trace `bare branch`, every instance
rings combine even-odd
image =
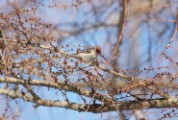
[[[5,79],[2,77],[0,77],[0,82],[6,83],[17,84],[17,85],[19,84],[24,85],[24,86],[28,84],[29,85],[42,86],[59,89],[60,90],[71,91],[75,93],[83,95],[89,97],[93,97],[93,98],[98,100],[104,103],[107,103],[111,101],[111,97],[110,99],[108,96],[97,93],[87,90],[79,88],[77,86],[67,83],[59,83],[59,82],[57,83],[45,81],[35,80],[28,81],[14,78],[10,77],[6,77]]]
[[[87,107],[88,109],[89,107],[88,112],[95,112],[93,113],[104,112],[114,111],[116,110],[116,106],[119,110],[126,110],[143,109],[158,108],[162,108],[177,107],[178,105],[178,98],[171,98],[167,100],[162,99],[152,100],[135,101],[117,102],[116,105],[109,105],[111,106],[96,104],[82,104],[72,103],[68,103],[68,101],[50,100],[35,99],[31,96],[27,94],[25,94],[25,95],[20,92],[14,91],[9,90],[0,88],[0,94],[3,94],[8,96],[12,98],[21,98],[26,101],[35,103],[37,105],[35,105],[36,107],[40,106],[59,107],[68,108],[79,111],[85,111]]]

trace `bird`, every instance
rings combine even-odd
[[[87,64],[96,66],[97,65],[98,67],[98,63],[97,58],[101,53],[101,48],[99,46],[95,46],[87,49],[82,50],[78,50],[77,53],[72,55],[72,57],[78,58],[80,61],[87,63]]]

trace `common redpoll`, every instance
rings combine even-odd
[[[98,46],[96,46],[94,47],[80,51],[77,53],[73,55],[72,56],[77,58],[83,62],[85,62],[91,65],[98,65],[98,63],[97,58],[99,54],[100,56],[101,52],[101,48]]]

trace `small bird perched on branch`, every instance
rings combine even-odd
[[[80,51],[79,49],[78,52],[76,54],[72,55],[72,57],[76,57],[77,58],[83,62],[85,62],[91,65],[97,65],[98,67],[98,63],[97,59],[98,55],[102,54],[101,53],[101,48],[98,46],[97,46],[83,50]]]

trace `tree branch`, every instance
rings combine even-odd
[[[97,113],[104,112],[115,111],[116,109],[116,108],[120,110],[127,110],[142,109],[159,108],[163,108],[178,107],[178,98],[171,98],[166,100],[164,99],[146,100],[134,101],[130,101],[118,102],[115,104],[106,105],[102,104],[85,104],[71,103],[67,101],[51,100],[35,99],[30,95],[26,94],[24,95],[23,93],[0,88],[0,94],[3,94],[8,96],[12,98],[20,98],[26,101],[35,103],[37,108],[39,106],[55,107],[59,107],[76,110],[79,111],[86,111],[86,108],[88,112],[92,112]]]
[[[71,91],[80,95],[82,95],[88,97],[93,98],[102,102],[105,103],[111,102],[112,99],[105,95],[100,94],[95,92],[83,89],[80,88],[75,85],[73,85],[69,83],[61,83],[57,82],[57,83],[45,81],[38,80],[34,80],[28,81],[15,78],[11,77],[5,77],[7,78],[0,77],[0,81],[1,83],[5,83],[18,84],[16,85],[20,84],[24,86],[28,84],[29,85],[40,86],[53,88],[61,90],[70,91]]]
[[[120,46],[121,41],[123,38],[123,34],[125,27],[126,19],[128,12],[127,13],[127,8],[128,0],[124,0],[123,3],[123,7],[121,12],[120,19],[118,23],[118,28],[120,28],[118,35],[118,37],[116,45],[114,48],[114,49],[109,59],[109,62],[114,56],[118,56],[118,54],[117,54],[119,50],[118,50]]]

